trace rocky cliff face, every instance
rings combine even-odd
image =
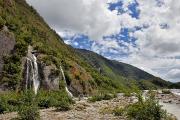
[[[4,66],[3,56],[8,55],[12,52],[13,52],[13,51],[15,44],[15,39],[12,33],[10,32],[9,31],[7,27],[5,25],[0,31],[0,80],[2,76],[3,64]],[[0,88],[1,90],[1,87],[4,85],[1,85]]]
[[[73,63],[72,66],[69,71],[71,82],[67,83],[69,84],[69,88],[75,95],[84,94],[88,94],[92,93],[93,89],[97,88],[95,87],[97,86],[93,86],[92,83],[91,85],[89,81],[93,81],[93,79],[91,75],[87,73],[87,72],[84,68],[79,65],[75,63]]]
[[[32,88],[37,94],[38,89],[42,88],[46,90],[59,90],[59,81],[61,77],[56,66],[52,64],[51,65],[47,65],[41,61],[38,61],[38,57],[44,56],[42,54],[37,52],[38,51],[34,51],[32,46],[29,46],[28,49],[27,56],[22,59],[24,59],[22,63],[23,71],[23,79],[22,83],[23,89],[27,89]]]
[[[58,70],[55,65],[51,65],[47,66],[43,64],[38,64],[40,65],[40,69],[39,69],[41,73],[41,87],[45,89],[46,90],[59,90],[59,81],[62,80],[62,76],[59,76],[61,75],[57,72]]]
[[[93,79],[90,74],[87,74],[86,70],[77,64],[75,63],[73,63],[71,68],[68,70],[68,74],[70,75],[69,79],[65,74],[63,69],[61,65],[60,66],[56,66],[56,65],[52,63],[48,64],[43,61],[42,59],[48,56],[35,50],[34,51],[32,46],[29,46],[28,49],[27,55],[23,59],[22,65],[23,69],[23,79],[22,83],[23,88],[21,89],[33,89],[37,94],[37,90],[41,88],[45,90],[59,90],[60,88],[60,83],[63,83],[66,91],[71,94],[72,91],[73,95],[77,96],[80,94],[84,94],[91,93],[93,90],[93,86],[92,88],[89,82],[89,81],[93,80]]]

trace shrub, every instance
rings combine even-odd
[[[129,92],[125,92],[124,95],[125,97],[129,97],[133,95]]]
[[[21,107],[18,112],[19,116],[21,120],[39,120],[40,119],[39,110],[38,112],[38,107],[35,105],[27,105],[29,106],[24,105],[26,106],[21,106]]]
[[[4,26],[2,25],[5,25],[5,21],[1,16],[0,19],[0,28]]]
[[[70,98],[68,96],[66,92],[64,91],[39,91],[38,96],[37,94],[37,98],[38,106],[42,108],[56,107],[60,105],[62,101],[65,101],[68,105],[69,103],[69,105],[74,103],[74,101]]]
[[[163,89],[162,92],[164,94],[171,94],[171,91],[166,89]]]
[[[35,96],[35,95],[33,91],[32,90],[28,90],[26,91],[21,93],[20,98],[19,96],[19,101],[23,107],[24,104],[24,106],[34,104],[36,103],[35,99],[36,101]]]
[[[44,108],[49,108],[51,105],[51,100],[47,98],[45,98],[40,100],[39,99],[38,105],[39,107]]]
[[[70,106],[71,105],[67,102],[65,101],[59,101],[57,105],[54,107],[56,107],[58,111],[67,111],[71,109]]]
[[[18,111],[19,117],[21,120],[36,120],[40,119],[40,116],[36,100],[35,96],[33,91],[27,90],[29,91],[27,91],[23,93],[22,92],[19,100],[21,102],[21,106],[20,104]]]
[[[109,100],[116,97],[114,94],[101,94],[93,96],[87,100],[91,101],[89,102],[94,102],[104,100]]]
[[[9,112],[16,111],[17,110],[20,103],[19,102],[17,98],[18,98],[18,94],[15,92],[8,92],[0,94],[1,98],[0,96],[0,114],[1,114],[5,112]]]
[[[1,99],[0,100],[0,114],[3,114],[6,110],[7,112],[7,108],[5,106],[6,103],[4,103],[6,102]]]
[[[118,107],[113,110],[113,114],[116,116],[122,116],[124,113],[125,109],[124,108],[120,108]]]
[[[142,120],[157,120],[166,119],[167,113],[166,115],[166,111],[161,109],[161,107],[158,102],[158,101],[155,100],[155,97],[150,95],[150,96],[147,100],[143,101],[141,96],[139,96],[139,102],[136,103],[132,105],[128,106],[127,111],[127,116],[129,119]]]
[[[70,99],[65,91],[40,91],[37,96],[38,106],[42,108],[56,107],[58,111],[65,111],[70,110],[70,104],[73,104],[74,102],[71,98]]]

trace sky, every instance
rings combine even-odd
[[[88,49],[102,55],[107,58],[112,59],[123,62],[133,65],[150,73],[156,76],[172,82],[180,82],[180,12],[180,0],[50,0],[27,0],[28,3],[34,7],[51,27],[64,39],[65,43],[71,45],[76,48]]]

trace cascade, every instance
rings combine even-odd
[[[27,90],[28,89],[28,85],[29,73],[29,63],[30,59],[28,58],[26,58],[26,76],[25,89]]]
[[[60,69],[62,74],[63,80],[64,80],[66,85],[65,88],[66,91],[70,97],[73,97],[73,95],[69,90],[67,86],[66,78],[65,77],[64,72],[61,66],[60,65]]]
[[[38,69],[37,60],[36,56],[33,54],[32,58],[33,56],[33,62],[34,66],[33,71],[33,85],[35,94],[37,94],[38,89],[40,84],[39,77]]]
[[[38,68],[37,59],[35,55],[31,53],[28,53],[28,57],[26,59],[26,70],[25,87],[26,91],[27,89],[33,87],[33,89],[36,95],[40,84],[39,77]]]

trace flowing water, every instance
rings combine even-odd
[[[28,87],[32,88],[30,87],[33,86],[33,89],[36,95],[40,84],[38,69],[37,59],[35,55],[34,54],[30,54],[26,59],[26,80],[25,87],[27,91]]]
[[[166,110],[167,110],[167,112],[172,114],[176,116],[178,120],[180,120],[180,105],[179,104],[171,103],[164,103],[161,101],[158,103],[163,106],[161,107]]]
[[[180,89],[171,89],[171,92],[176,95],[180,96]]]
[[[172,114],[176,116],[178,120],[180,120],[180,104],[172,103],[165,103],[161,100],[160,99],[159,104],[163,106],[161,107],[167,111],[167,112]],[[170,90],[173,94],[178,95],[180,96],[180,89],[172,89]],[[143,93],[143,98],[145,99],[147,95],[148,90],[145,90]]]
[[[33,62],[34,66],[33,73],[33,85],[35,93],[36,95],[40,84],[39,77],[38,67],[37,63],[37,59],[35,55],[33,53]]]
[[[73,95],[69,90],[67,86],[66,78],[65,77],[64,72],[61,66],[60,65],[61,74],[62,72],[63,80],[64,80],[66,85],[65,88],[65,89],[67,93],[70,97],[73,97]]]
[[[168,112],[175,115],[176,116],[178,120],[180,120],[180,104],[172,103],[163,103],[161,100],[160,103],[159,101],[160,105],[162,105],[165,110],[166,108],[167,112]],[[179,96],[180,96],[180,89],[172,89],[170,90],[174,95]]]
[[[30,59],[28,58],[26,58],[26,78],[25,89],[27,90],[28,89],[28,85],[29,73],[29,67]]]

